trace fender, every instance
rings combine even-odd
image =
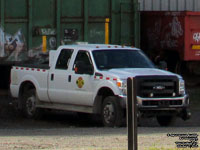
[[[115,95],[119,95],[120,94],[120,90],[117,86],[113,81],[103,80],[105,81],[102,81],[98,83],[94,92],[94,96],[93,99],[95,99],[96,95],[97,97],[98,92],[102,87],[106,87],[112,90],[114,94]]]
[[[102,97],[103,98],[101,95],[98,95],[99,90],[102,88],[106,88],[110,89],[113,93],[114,95],[118,95],[120,94],[120,90],[119,89],[113,81],[103,80],[105,81],[102,81],[98,83],[94,92],[95,93],[93,99],[94,103],[93,101],[93,113],[99,114],[100,112],[101,114]]]
[[[35,77],[29,74],[28,74],[24,76],[23,76],[19,83],[19,84],[21,88],[22,83],[26,82],[27,81],[31,82],[35,87],[36,89],[37,94],[39,99],[43,101],[47,101],[49,102],[47,90],[48,85],[47,87],[47,81],[46,82],[44,80],[43,84],[44,83],[42,87],[35,78]],[[45,75],[46,79],[47,80],[47,76],[45,73]],[[43,77],[41,73],[41,77],[40,75],[41,79]]]

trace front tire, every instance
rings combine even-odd
[[[104,126],[109,127],[114,127],[114,126],[118,127],[122,126],[123,122],[124,116],[123,110],[119,103],[118,98],[114,96],[108,96],[110,97],[106,97],[104,101],[102,106],[102,110],[101,115],[102,115],[102,119]]]
[[[175,120],[175,116],[157,116],[157,120],[160,126],[170,126],[174,124]]]
[[[30,89],[32,90],[25,91],[24,95],[23,93],[22,102],[22,110],[23,114],[26,118],[33,119],[39,119],[41,116],[41,109],[36,107],[37,96],[36,95],[36,90],[34,89]]]

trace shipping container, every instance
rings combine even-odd
[[[138,1],[140,4],[140,10],[143,11],[200,11],[200,1],[198,0],[138,0]]]
[[[138,15],[136,10],[139,6],[135,0],[0,0],[0,54],[0,62],[1,76],[0,85],[4,87],[9,83],[9,75],[7,67],[11,67],[15,63],[30,60],[35,63],[34,60],[38,59],[37,63],[40,62],[45,61],[45,57],[49,50],[55,49],[62,44],[68,44],[80,41],[83,41],[91,43],[105,43],[129,45],[134,45],[134,43],[138,41],[136,34],[138,35],[136,24],[138,27]]]
[[[200,61],[200,12],[180,11],[173,12],[171,11],[145,11],[141,13],[141,46],[150,57],[156,62],[156,59],[160,57],[167,62],[168,68],[172,71],[176,72],[181,73],[180,71],[200,75],[200,67],[199,69]]]

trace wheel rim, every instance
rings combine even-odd
[[[31,117],[34,113],[35,111],[35,98],[36,97],[32,96],[28,98],[26,102],[26,106],[27,112]]]
[[[112,123],[114,119],[115,115],[114,108],[112,104],[111,103],[107,103],[104,108],[103,110],[103,114],[105,122],[108,124]]]

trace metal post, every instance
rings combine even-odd
[[[45,35],[43,36],[42,37],[42,52],[45,53],[47,52],[47,36]]]
[[[57,48],[60,44],[61,40],[60,41],[61,37],[60,31],[61,33],[60,29],[61,31],[61,4],[60,0],[57,0],[57,13],[56,18],[57,22],[56,26],[57,34],[56,32],[57,37],[56,35],[57,40],[56,44],[57,42]]]
[[[137,104],[136,91],[136,78],[128,78],[127,81],[127,93],[128,91],[127,98],[127,119],[128,135],[128,150],[136,150],[138,149],[137,138],[137,109],[136,102]]]
[[[28,30],[28,49],[31,49],[32,47],[32,19],[33,21],[32,14],[32,7],[33,3],[32,5],[32,0],[29,0],[29,5],[28,3],[29,7],[28,6],[29,10],[28,8],[29,12],[29,17]]]
[[[110,20],[111,19],[107,18],[105,20],[105,44],[109,44],[109,26]]]
[[[87,42],[88,42],[88,0],[84,0],[84,41]]]

